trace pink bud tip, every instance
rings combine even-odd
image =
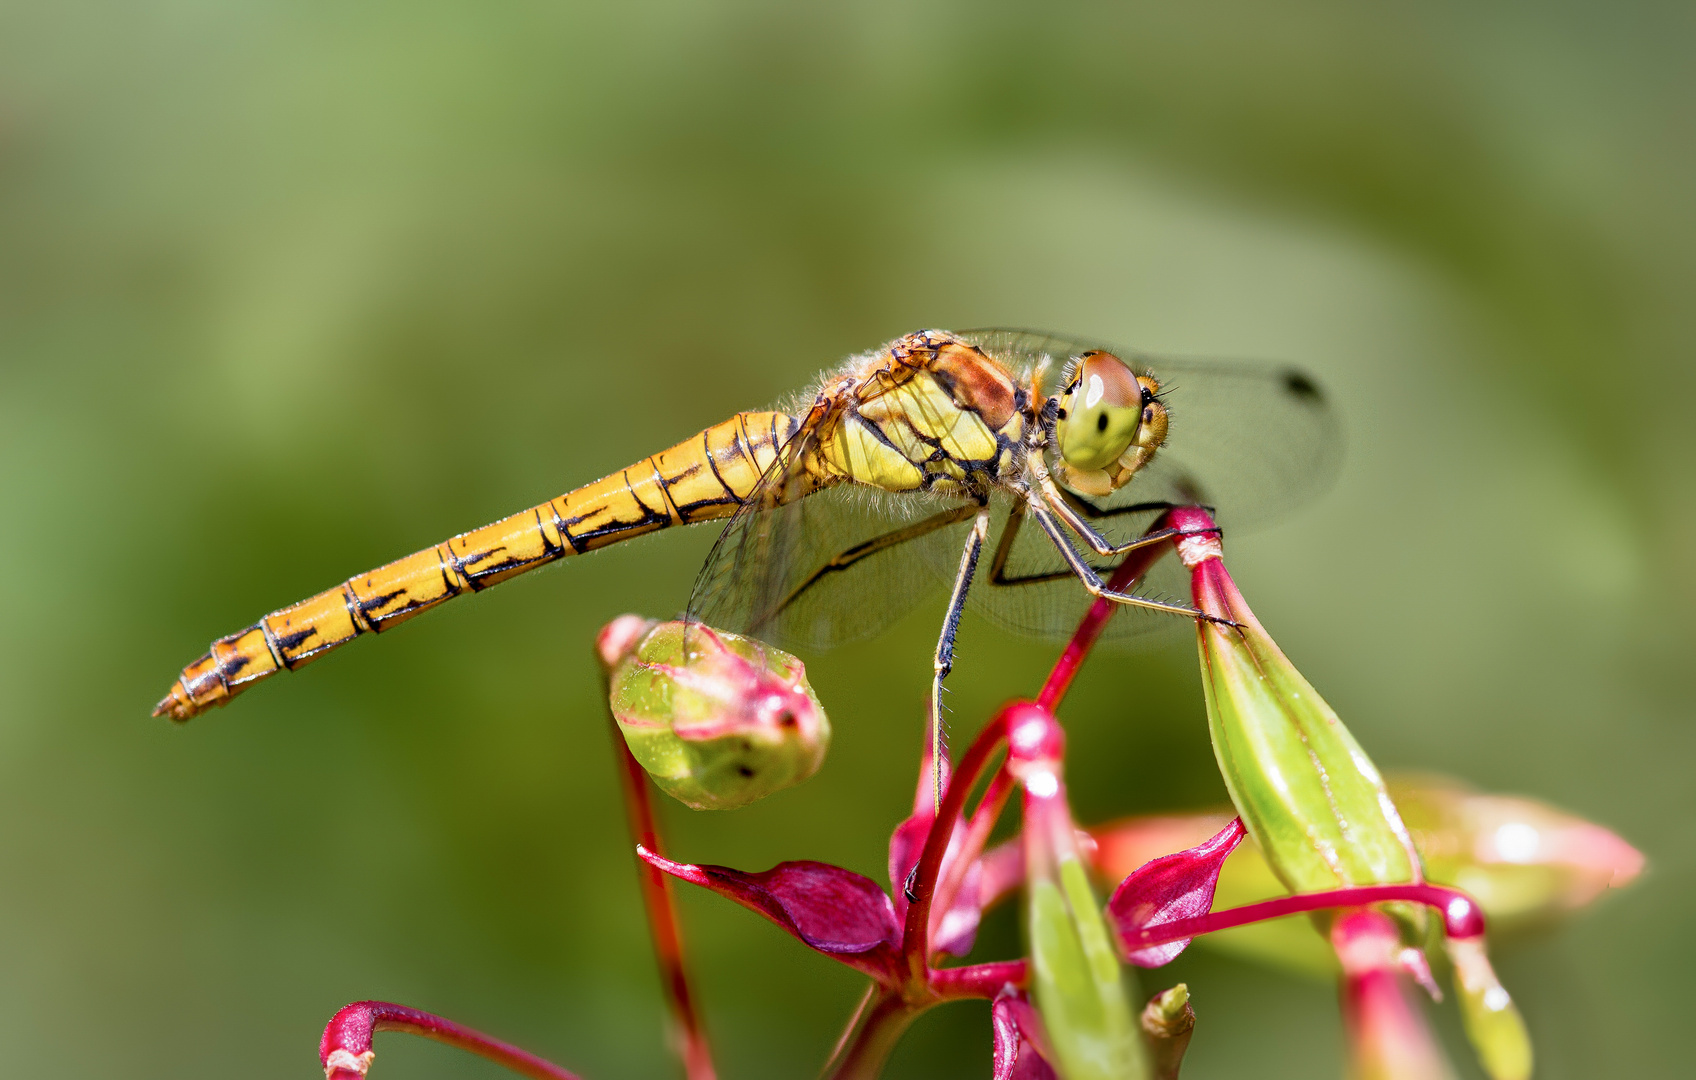
[[[1063,756],[1065,740],[1063,729],[1049,710],[1033,702],[1018,702],[1008,707],[1005,713],[1008,732],[1008,753],[1010,762],[1058,761]]]
[[[1456,892],[1449,895],[1442,907],[1446,936],[1452,940],[1481,938],[1485,931],[1484,915],[1473,900],[1467,895]]]
[[[654,624],[653,621],[634,614],[626,614],[616,618],[602,628],[596,638],[596,652],[602,663],[610,670],[631,651]]]
[[[326,1027],[320,1042],[320,1057],[327,1080],[358,1080],[365,1076],[375,1055],[370,1047],[374,1033],[382,1031],[404,1032],[446,1043],[501,1065],[533,1080],[581,1080],[575,1074],[528,1052],[447,1019],[401,1005],[376,1001],[350,1003],[338,1012]]]

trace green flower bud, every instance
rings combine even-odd
[[[1048,1034],[1058,1072],[1066,1080],[1149,1080],[1151,1066],[1132,1006],[1131,980],[1120,961],[1100,905],[1092,890],[1061,777],[1062,733],[1050,713],[1035,704],[1018,707],[1009,729],[1008,769],[1024,787],[1024,829],[1031,992]]]
[[[1153,1061],[1153,1080],[1178,1080],[1184,1055],[1193,1033],[1196,1017],[1190,1002],[1187,984],[1179,983],[1173,987],[1154,996],[1146,1005],[1140,1017],[1143,1036]]]
[[[1179,543],[1180,556],[1191,571],[1195,605],[1207,614],[1236,623],[1198,622],[1199,647],[1209,727],[1218,763],[1235,807],[1278,878],[1293,892],[1315,892],[1349,886],[1418,881],[1423,877],[1417,852],[1376,768],[1329,706],[1286,657],[1255,618],[1225,569],[1217,533],[1200,533],[1195,522],[1187,522],[1192,534]],[[1194,515],[1211,528],[1211,519],[1202,511],[1173,511],[1174,524],[1185,529],[1185,515]]]
[[[822,764],[831,737],[828,719],[806,680],[804,666],[796,657],[751,638],[680,621],[649,623],[627,615],[603,629],[598,647],[609,672],[611,710],[632,754],[661,789],[691,808],[702,810],[740,807],[810,778]]]

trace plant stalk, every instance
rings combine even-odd
[[[1118,609],[1120,605],[1099,597],[1091,605],[1052,669],[1037,698],[1037,703],[1052,711],[1057,708],[1109,619]],[[1109,588],[1116,591],[1125,591],[1170,549],[1170,543],[1158,543],[1128,552],[1109,580]],[[1163,514],[1151,524],[1145,535],[1169,528],[1169,514]]]
[[[687,969],[684,946],[668,875],[637,857],[637,873],[661,980],[670,1007],[676,1043],[687,1080],[717,1080],[707,1036],[697,1011]],[[620,777],[627,819],[634,842],[649,851],[664,857],[664,850],[659,839],[648,777],[629,750],[609,710],[608,718],[617,754],[621,762]]]

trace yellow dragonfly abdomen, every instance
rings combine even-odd
[[[282,669],[293,670],[367,632],[381,632],[464,592],[481,590],[538,566],[671,526],[729,517],[750,497],[799,422],[782,412],[743,412],[679,444],[594,483],[350,579],[311,598],[269,614],[253,626],[214,641],[207,654],[186,667],[153,713],[183,721],[219,704]]]

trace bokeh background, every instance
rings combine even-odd
[[[1173,352],[1300,360],[1330,383],[1348,426],[1348,460],[1337,488],[1275,529],[1231,540],[1236,575],[1265,621],[1384,767],[1433,769],[1552,801],[1616,828],[1650,854],[1650,875],[1556,934],[1499,946],[1499,966],[1529,1018],[1547,1078],[1680,1073],[1696,970],[1696,796],[1691,705],[1696,494],[1691,353],[1696,341],[1696,13],[1679,3],[949,5],[97,3],[0,7],[0,752],[0,1059],[12,1076],[311,1077],[320,1025],[348,999],[398,999],[476,1024],[603,1080],[671,1074],[588,643],[613,614],[675,612],[712,535],[663,535],[450,606],[176,730],[146,711],[205,641],[358,571],[602,475],[731,413],[775,400],[839,357],[918,326],[1033,325]],[[873,642],[807,658],[838,735],[825,771],[808,785],[736,814],[665,813],[681,857],[759,868],[788,857],[827,858],[882,878],[884,837],[909,799],[935,609]],[[1190,644],[1097,660],[1066,707],[1082,818],[1217,802]],[[684,911],[724,1076],[811,1076],[859,990],[858,979],[721,901],[685,894]],[[1332,988],[1195,949],[1151,986],[1187,978],[1202,1019],[1186,1077],[1319,1077],[1341,1072]],[[970,622],[953,684],[958,731],[1034,683],[1054,651]],[[987,1010],[961,1005],[922,1018],[889,1070],[896,1077],[988,1076]],[[457,1052],[392,1037],[379,1045],[383,1077],[496,1076]],[[986,931],[986,954],[1018,948],[1017,923],[1004,916]]]

